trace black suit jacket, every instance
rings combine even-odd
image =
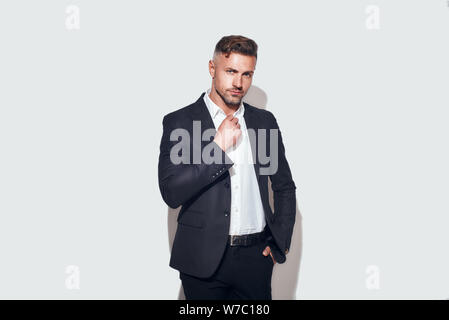
[[[193,121],[201,121],[201,135],[208,128],[216,132],[214,124],[203,98],[204,92],[196,102],[164,116],[163,121],[163,133],[161,141],[158,170],[159,186],[162,197],[166,204],[172,208],[182,207],[178,216],[178,225],[171,253],[170,266],[182,272],[198,277],[210,277],[217,268],[223,255],[229,235],[231,196],[229,168],[234,164],[227,155],[213,141],[213,136],[207,141],[196,140],[193,131]],[[296,211],[296,203],[295,186],[285,154],[281,133],[278,130],[278,170],[271,175],[261,175],[258,168],[270,165],[260,163],[258,157],[255,157],[255,170],[269,233],[267,244],[271,247],[275,260],[279,263],[285,262],[287,253],[290,246]],[[271,112],[256,108],[244,102],[245,107],[244,118],[248,129],[267,129],[267,137],[269,137],[269,129],[279,129],[276,119]],[[200,152],[210,143],[215,144],[212,155],[219,156],[221,161],[207,165],[201,158],[201,163],[193,163],[193,153]],[[190,162],[175,164],[170,160],[170,149],[178,143],[190,149]],[[189,131],[190,139],[170,141],[170,133],[178,127]],[[274,213],[269,204],[268,176],[271,180],[274,200]],[[268,154],[270,140],[263,142],[251,143],[253,155],[257,154],[260,143],[264,143]]]

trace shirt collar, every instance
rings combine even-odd
[[[211,89],[210,87],[206,92],[204,98],[207,107],[212,118],[213,119],[220,113],[225,116],[226,116],[223,110],[212,101],[209,96]],[[234,117],[239,117],[244,114],[244,108],[243,99],[239,107],[234,113]]]

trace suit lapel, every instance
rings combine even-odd
[[[255,134],[256,135],[249,139],[250,141],[252,151],[252,155],[254,163],[254,167],[256,175],[257,181],[259,181],[259,164],[257,155],[258,153],[258,147],[257,130],[259,125],[257,116],[251,107],[250,107],[246,104],[245,103],[245,108],[244,117],[247,129],[254,132]]]
[[[200,97],[195,103],[194,111],[193,120],[197,120],[201,121],[201,135],[205,130],[210,129],[214,129],[216,133],[216,129],[210,114],[204,101],[204,98],[205,92],[203,92]]]

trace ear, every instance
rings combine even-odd
[[[209,60],[209,72],[212,78],[214,78],[215,74],[215,65],[213,61],[214,60]]]

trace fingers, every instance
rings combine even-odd
[[[264,249],[263,254],[265,256],[266,256],[270,255],[272,260],[273,260],[273,262],[275,265],[276,261],[273,256],[271,252],[271,250],[269,246],[268,246]]]
[[[268,256],[266,255],[271,254],[271,250],[269,246],[267,246],[264,250],[263,252],[264,256]]]
[[[226,116],[225,120],[230,120],[228,121],[234,122],[236,118],[235,118],[233,114],[230,114]]]
[[[235,117],[231,114],[227,116],[225,120],[226,120],[230,121],[233,125],[239,129],[240,129],[240,124],[238,123],[239,119],[236,117]]]

